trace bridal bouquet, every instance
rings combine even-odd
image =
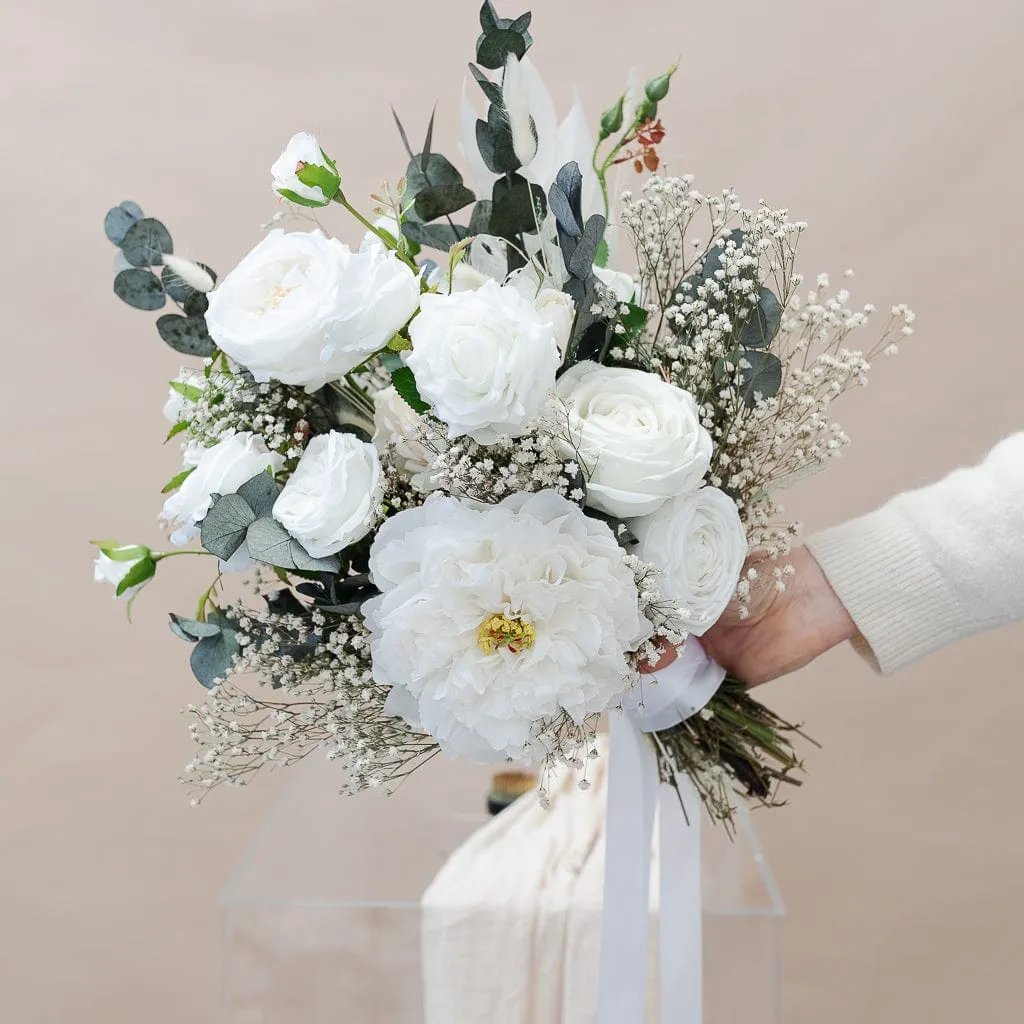
[[[191,647],[191,669],[208,693],[187,710],[199,752],[185,772],[198,794],[322,750],[339,762],[347,789],[389,786],[441,751],[480,762],[521,761],[586,769],[602,714],[642,710],[659,686],[652,670],[674,657],[703,658],[698,640],[732,604],[741,616],[756,585],[787,586],[786,554],[798,526],[782,521],[777,490],[837,456],[848,440],[830,415],[831,402],[865,380],[871,358],[911,331],[912,312],[896,305],[874,346],[850,346],[875,313],[821,275],[807,291],[795,261],[803,224],[764,203],[747,209],[733,191],[699,192],[692,177],[661,176],[662,104],[676,68],[622,91],[591,132],[578,103],[562,123],[528,55],[531,17],[501,18],[487,0],[471,71],[482,112],[463,98],[461,161],[434,150],[433,119],[417,152],[398,123],[410,159],[404,174],[360,207],[345,189],[345,169],[312,134],[296,134],[272,167],[273,189],[286,205],[264,237],[221,282],[208,266],[175,254],[168,229],[128,201],[108,212],[105,232],[118,249],[114,292],[139,310],[178,307],[155,321],[162,340],[193,361],[171,383],[165,413],[182,448],[182,470],[164,487],[169,550],[102,540],[95,573],[131,603],[168,557],[208,556],[214,576],[190,615],[171,614],[170,628]],[[712,816],[729,820],[735,790],[771,804],[800,767],[790,740],[795,729],[749,695],[740,680],[722,674],[682,720],[647,732],[665,782],[689,776]],[[363,242],[355,249],[333,236],[338,214],[355,218]],[[612,203],[610,177],[635,174],[636,185]],[[765,553],[760,569],[743,569],[751,550]]]

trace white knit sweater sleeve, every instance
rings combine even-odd
[[[936,484],[898,496],[876,511],[811,537],[807,545],[869,646],[878,670],[888,675],[951,641],[1024,618],[1024,432],[1005,439],[976,467],[956,471]]]

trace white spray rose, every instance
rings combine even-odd
[[[94,562],[94,581],[109,584],[115,587],[115,597],[130,601],[146,584],[152,576],[153,563],[149,549],[135,546],[122,546],[121,551],[125,554],[137,551],[138,557],[113,559],[101,550]],[[134,568],[141,562],[148,562],[150,571],[148,576],[136,585],[125,588],[120,594],[116,594],[116,589]]]
[[[366,536],[377,517],[382,494],[381,468],[376,449],[351,434],[332,431],[311,439],[294,472],[286,483],[273,508],[273,516],[315,558],[327,557]]]
[[[269,452],[262,438],[250,432],[237,432],[211,447],[203,449],[189,448],[185,462],[195,467],[176,492],[170,495],[164,504],[161,516],[174,530],[170,538],[172,543],[182,545],[200,534],[199,526],[212,504],[212,494],[232,494],[244,483],[269,467],[272,472],[277,472],[283,463],[283,457],[277,453]]]
[[[476,290],[448,295],[424,294],[421,312],[409,327],[413,348],[404,358],[414,373],[422,397],[432,405],[435,415],[448,425],[450,438],[468,435],[481,444],[493,444],[501,434],[520,436],[528,422],[540,414],[553,387],[555,374],[560,363],[557,328],[514,288],[489,281]]]
[[[669,498],[700,488],[710,463],[713,443],[702,424],[692,395],[652,374],[638,370],[608,367],[587,361],[574,365],[558,381],[557,392],[570,410],[569,434],[591,476],[588,485],[588,505],[614,516],[625,518],[652,514]],[[565,451],[570,458],[574,451],[568,444]]]
[[[638,553],[641,558],[656,565],[664,571],[663,586],[665,594],[680,604],[684,619],[692,633],[701,636],[718,620],[734,594],[748,551],[746,533],[734,501],[721,490],[707,486],[694,492],[668,501],[653,515],[630,522],[629,526],[640,542]]]
[[[381,245],[354,252],[337,240],[325,237],[320,231],[285,233],[277,228],[255,247],[211,294],[206,318],[211,338],[230,357],[248,369],[259,383],[274,379],[314,391],[330,381],[337,380],[383,346],[413,316],[419,301],[419,279],[412,269]]]
[[[327,206],[333,199],[340,185],[335,164],[324,153],[316,136],[307,132],[300,132],[293,136],[282,153],[271,167],[273,191],[287,199],[308,206]],[[299,180],[298,173],[304,166],[319,170],[320,184],[311,185]]]
[[[627,273],[600,267],[594,266],[593,271],[598,280],[614,297],[620,303],[630,302],[634,299],[637,289],[635,280]]]
[[[437,451],[445,449],[448,445],[401,396],[394,387],[390,386],[374,393],[374,427],[373,442],[382,455],[390,445],[394,445],[399,465],[409,477],[414,487],[424,492],[430,490],[429,471],[435,453],[423,443],[424,437],[429,437],[431,445]]]

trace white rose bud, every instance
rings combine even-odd
[[[273,191],[285,198],[302,206],[319,207],[328,205],[338,193],[340,182],[336,165],[323,151],[316,136],[306,132],[300,132],[293,136],[280,156],[271,167]]]
[[[448,425],[451,439],[468,435],[481,444],[493,444],[501,434],[521,436],[529,421],[541,413],[551,391],[560,361],[557,328],[514,288],[489,281],[476,290],[448,295],[424,294],[420,315],[409,325],[413,349],[403,357],[414,373],[422,397],[432,405],[434,414]]]
[[[270,232],[212,292],[206,318],[210,335],[220,349],[251,372],[257,382],[272,380],[304,386],[310,392],[340,378],[382,347],[411,318],[419,303],[420,283],[416,272],[381,245],[354,252],[337,240],[325,237],[320,231],[286,233],[278,229]]]
[[[297,467],[274,504],[273,516],[315,559],[332,555],[367,535],[377,518],[383,487],[381,468],[376,449],[351,434],[334,431],[311,438]]]
[[[668,501],[653,515],[630,522],[629,526],[640,542],[638,553],[641,558],[657,565],[664,572],[663,587],[666,595],[679,603],[690,631],[697,636],[703,635],[720,617],[734,594],[748,551],[746,533],[734,501],[721,490],[707,486],[694,492]]]
[[[427,421],[414,410],[400,395],[394,386],[390,386],[374,393],[374,427],[373,442],[382,455],[390,445],[394,445],[399,465],[410,478],[414,487],[425,492],[431,489],[428,474],[435,453],[422,442],[425,435],[429,435],[432,446],[439,451],[447,447],[447,442],[428,426]]]
[[[153,576],[155,569],[155,565],[150,548],[134,545],[113,545],[101,550],[94,562],[94,581],[109,584],[115,586],[115,597],[131,601]],[[134,574],[141,582],[122,588],[121,584],[138,565],[144,568]]]
[[[590,474],[587,503],[596,509],[621,518],[652,514],[668,499],[699,488],[708,469],[713,448],[710,436],[700,422],[696,403],[690,394],[655,375],[640,370],[606,367],[587,361],[575,365],[558,380],[557,393],[570,409],[570,436]],[[574,457],[574,447],[565,445],[566,457]]]
[[[203,449],[189,448],[184,459],[186,465],[194,465],[194,469],[185,479],[178,490],[167,498],[160,517],[174,529],[170,538],[173,544],[182,545],[200,534],[199,525],[212,505],[212,494],[232,494],[245,482],[268,468],[276,473],[283,463],[283,457],[277,453],[269,452],[262,438],[250,432],[237,432],[211,447]]]
[[[380,216],[373,221],[373,227],[386,234],[397,244],[401,236],[399,223],[394,216]],[[364,234],[360,247],[362,251],[372,246],[388,248],[375,232],[367,230]]]

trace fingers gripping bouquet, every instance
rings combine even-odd
[[[200,752],[185,773],[200,793],[323,748],[342,765],[349,790],[392,784],[440,751],[477,760],[586,764],[602,713],[641,703],[656,681],[643,673],[701,636],[733,601],[742,609],[757,574],[742,567],[754,546],[778,559],[771,584],[784,589],[792,525],[783,524],[773,494],[789,480],[822,466],[848,442],[828,412],[832,401],[864,379],[871,357],[911,330],[909,309],[896,307],[878,345],[866,354],[846,344],[872,317],[822,277],[803,295],[794,260],[803,225],[764,204],[747,210],[732,191],[703,195],[689,177],[659,177],[660,108],[675,68],[618,97],[592,134],[578,104],[561,124],[528,54],[530,15],[502,20],[487,2],[472,72],[485,108],[479,114],[463,99],[462,173],[426,139],[411,160],[397,184],[383,186],[365,215],[348,200],[338,166],[313,135],[296,134],[272,169],[274,190],[304,222],[292,231],[274,227],[219,285],[211,268],[175,255],[167,228],[128,202],[109,211],[105,230],[119,249],[114,291],[137,309],[180,308],[156,320],[163,341],[196,361],[173,380],[165,412],[182,444],[183,469],[165,488],[170,551],[100,541],[95,573],[131,602],[168,556],[206,553],[218,568],[192,617],[171,614],[171,630],[192,646],[191,667],[208,695],[188,710]],[[699,713],[649,736],[666,782],[688,773],[713,816],[728,820],[735,790],[770,804],[800,766],[789,739],[794,730],[728,676]],[[609,227],[609,173],[621,164],[647,177],[620,198],[615,236],[629,245],[618,254]],[[336,207],[357,219],[366,236],[357,250],[330,236],[318,221]],[[233,572],[248,572],[256,599],[230,600],[224,584]]]

